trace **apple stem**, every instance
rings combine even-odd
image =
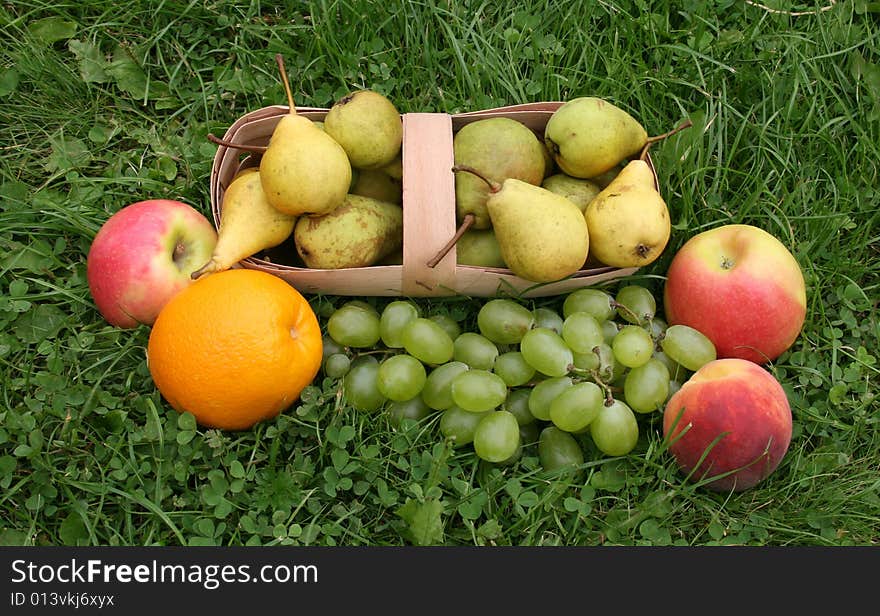
[[[208,134],[206,139],[216,144],[233,149],[237,149],[251,152],[259,154],[263,154],[267,150],[267,146],[260,146],[244,144],[236,144],[219,138],[212,134]]]
[[[450,240],[439,250],[437,254],[425,263],[428,267],[433,268],[441,261],[457,242],[461,237],[473,224],[475,220],[475,216],[471,213],[467,213],[464,217],[456,232]]]
[[[175,246],[172,255],[172,260],[176,263],[178,263],[183,255],[186,253],[186,247],[184,243],[179,241]]]

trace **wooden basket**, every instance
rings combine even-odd
[[[465,124],[484,118],[503,116],[518,120],[541,136],[549,118],[562,102],[540,102],[451,115],[443,113],[408,113],[402,115],[403,131],[402,160],[403,252],[402,265],[382,265],[334,270],[312,269],[273,262],[261,254],[242,260],[240,266],[264,271],[280,277],[302,292],[350,296],[399,296],[420,297],[464,295],[479,297],[510,295],[521,297],[538,297],[562,294],[601,282],[632,274],[637,268],[595,267],[589,260],[583,269],[561,281],[540,284],[515,276],[510,270],[457,264],[455,247],[434,268],[426,265],[455,233],[457,226],[455,211],[455,184],[453,166],[453,134]],[[222,140],[234,144],[266,146],[275,126],[289,108],[281,105],[262,108],[242,116],[225,133]],[[210,181],[210,201],[215,226],[219,227],[224,191],[239,168],[258,164],[259,158],[237,149],[220,145],[215,155]],[[297,107],[298,113],[313,120],[323,120],[328,110],[323,108]],[[647,159],[659,191],[655,168],[648,154]]]

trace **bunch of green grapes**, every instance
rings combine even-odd
[[[484,301],[469,332],[445,314],[424,315],[416,303],[405,299],[391,301],[380,311],[362,300],[349,300],[331,313],[325,327],[323,375],[340,380],[345,402],[360,412],[386,411],[397,423],[404,418],[419,420],[439,412],[439,432],[456,446],[470,445],[478,457],[491,463],[507,464],[521,457],[524,447],[535,443],[542,466],[549,470],[582,464],[585,454],[578,437],[587,435],[603,455],[622,456],[633,450],[639,438],[638,415],[662,411],[668,399],[694,371],[717,356],[713,343],[701,332],[683,325],[668,326],[656,313],[658,305],[648,287],[628,283],[613,293],[601,288],[582,288],[565,295],[557,309],[547,306],[530,309],[524,301],[501,297]]]

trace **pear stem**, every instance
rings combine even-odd
[[[427,267],[433,268],[440,262],[468,229],[473,225],[476,220],[474,214],[468,213],[462,219],[461,223],[453,237],[440,249],[436,255],[426,262]],[[499,191],[502,186],[498,183],[493,181],[476,169],[467,165],[455,165],[451,168],[453,172],[468,172],[484,181],[489,187],[490,192],[494,193]]]
[[[213,258],[199,268],[193,271],[190,276],[191,280],[196,280],[206,274],[213,272],[217,270],[216,264]]]
[[[461,171],[469,173],[476,176],[485,182],[489,187],[491,192],[495,193],[499,191],[501,187],[499,183],[492,180],[476,169],[468,165],[455,165],[451,168],[453,172],[457,172]]]
[[[692,121],[688,118],[676,127],[665,133],[658,135],[649,137],[639,156],[639,160],[644,160],[648,150],[653,143],[667,138],[693,125]]]
[[[265,153],[267,147],[254,145],[232,143],[219,138],[212,134],[208,134],[207,139],[213,143],[233,149],[237,149],[251,152],[261,154]]]
[[[289,112],[292,115],[296,115],[296,111],[291,89],[286,71],[282,54],[278,53],[275,57],[276,61],[288,100]]]
[[[457,242],[461,237],[473,224],[475,220],[475,216],[471,213],[467,213],[463,218],[462,222],[453,237],[439,250],[437,254],[425,263],[428,267],[433,268],[441,261]]]

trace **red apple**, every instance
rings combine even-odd
[[[110,324],[123,328],[132,328],[141,324],[152,325],[161,309],[170,298],[192,282],[190,274],[209,260],[217,240],[217,232],[205,216],[188,204],[172,200],[156,199],[133,203],[114,213],[101,227],[92,242],[87,259],[87,278],[92,297],[100,313]]]
[[[782,386],[765,368],[748,360],[731,358],[714,360],[697,370],[667,402],[663,417],[663,434],[670,442],[669,450],[680,468],[695,481],[723,475],[707,484],[710,489],[722,491],[741,491],[752,487],[770,475],[779,465],[789,446],[792,433],[792,416],[788,400]]]
[[[774,360],[791,346],[800,334],[806,315],[805,281],[798,262],[785,246],[772,234],[751,225],[731,224],[710,229],[692,237],[678,250],[670,264],[664,289],[664,311],[668,323],[689,325],[705,334],[715,345],[718,358],[738,357],[762,364]]]

